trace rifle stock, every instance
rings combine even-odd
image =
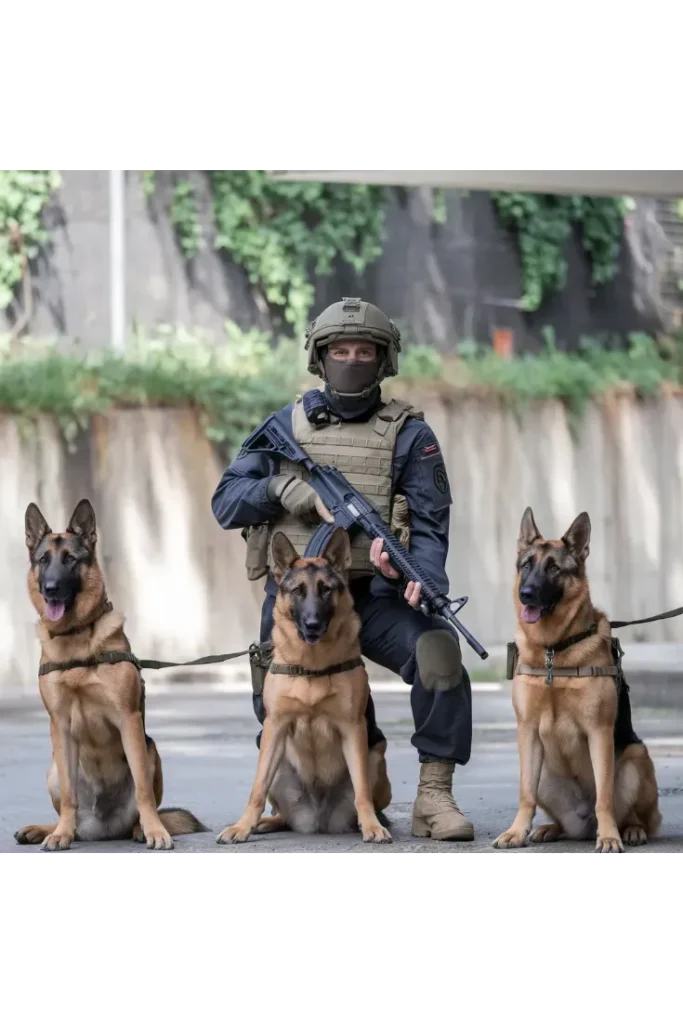
[[[421,583],[422,611],[440,616],[457,629],[482,660],[488,658],[488,653],[460,622],[455,614],[468,601],[466,596],[453,601],[440,592],[436,584],[391,532],[372,503],[356,490],[335,467],[317,465],[272,414],[247,438],[242,447],[242,452],[260,452],[276,454],[292,462],[303,465],[310,475],[310,482],[334,518],[334,527],[341,526],[348,531],[359,528],[372,538],[382,538],[384,548],[392,564],[406,580]],[[310,557],[321,553],[332,529],[328,524],[322,524],[307,547],[306,555]]]

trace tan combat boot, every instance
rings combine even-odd
[[[474,840],[473,824],[465,818],[458,808],[452,795],[452,781],[455,764],[451,762],[434,762],[421,763],[418,791],[413,810],[412,835],[421,838],[430,837],[435,840],[466,841]]]

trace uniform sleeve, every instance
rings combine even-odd
[[[398,435],[394,461],[394,492],[405,495],[410,512],[410,551],[444,594],[448,593],[449,585],[446,569],[449,540],[450,510],[452,500],[447,472],[440,446],[432,430],[420,420],[409,418]]]
[[[282,511],[279,503],[274,503],[268,498],[267,490],[270,479],[278,473],[279,463],[278,457],[260,453],[244,453],[240,452],[224,473],[214,493],[212,500],[212,510],[217,521],[225,529],[233,529],[254,526],[271,521]],[[291,415],[291,407],[287,407],[281,415]]]

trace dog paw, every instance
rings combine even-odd
[[[225,844],[242,843],[247,841],[253,830],[250,826],[242,824],[238,822],[237,824],[226,828],[218,835],[216,842],[219,844]]]
[[[69,849],[75,837],[73,833],[58,833],[56,830],[45,838],[41,845],[41,850],[47,851],[64,850]]]
[[[148,849],[161,850],[171,850],[174,846],[173,840],[162,824],[148,828],[144,834],[144,838]]]
[[[556,824],[544,824],[535,829],[529,836],[529,843],[539,844],[557,841],[562,835],[561,829]]]
[[[645,845],[647,842],[647,835],[644,828],[642,826],[634,825],[626,826],[623,831],[623,842],[629,846],[636,846]]]
[[[363,842],[368,843],[387,844],[392,842],[391,833],[378,822],[377,822],[361,828]]]
[[[139,822],[133,827],[132,837],[133,841],[142,844],[146,842],[146,838],[143,830]]]
[[[616,836],[599,836],[596,843],[595,852],[601,853],[618,852],[624,852],[624,848],[621,840],[618,835]]]
[[[511,849],[524,847],[527,843],[528,831],[524,831],[516,832],[512,830],[508,830],[496,838],[493,842],[493,847],[497,849]]]
[[[36,845],[42,843],[52,830],[42,826],[34,825],[30,825],[22,828],[13,834],[16,842],[21,845]]]

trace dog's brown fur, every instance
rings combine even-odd
[[[53,760],[48,773],[48,790],[59,819],[56,824],[25,826],[14,835],[19,844],[41,844],[45,850],[67,850],[75,839],[86,840],[133,838],[153,849],[171,849],[174,835],[208,830],[188,811],[175,808],[158,811],[163,791],[162,765],[156,746],[144,729],[144,685],[136,665],[123,662],[88,668],[57,669],[39,677],[40,694],[50,717]],[[96,560],[96,518],[89,501],[78,503],[65,534],[52,533],[40,511],[32,502],[26,511],[26,539],[31,563],[28,575],[29,596],[40,617],[38,632],[41,645],[41,663],[62,663],[94,657],[105,651],[131,651],[120,613],[109,610],[103,577]],[[48,621],[40,580],[41,566],[55,559],[68,560],[79,578],[77,594],[58,621]]]
[[[552,685],[547,685],[544,676],[516,675],[513,684],[513,702],[516,714],[520,767],[520,806],[512,826],[495,840],[494,846],[502,849],[525,846],[537,805],[551,818],[552,824],[539,826],[528,839],[535,844],[565,838],[591,838],[597,835],[596,852],[623,852],[623,844],[641,845],[656,832],[661,820],[654,767],[644,743],[631,743],[615,756],[614,733],[617,711],[617,693],[614,677],[606,676],[576,678],[556,676]],[[517,641],[520,663],[544,669],[545,649],[598,623],[597,633],[555,655],[554,666],[612,666],[609,623],[604,613],[592,605],[584,564],[589,551],[590,521],[585,512],[578,517],[561,540],[545,541],[536,527],[531,509],[526,510],[521,524],[514,598],[518,620]],[[520,597],[521,569],[529,564],[549,573],[561,596],[550,612],[533,623],[524,622]]]
[[[239,821],[219,834],[218,843],[245,842],[252,832],[270,832],[288,828],[298,832],[345,832],[359,827],[365,842],[385,843],[392,838],[377,816],[392,800],[385,758],[386,742],[368,750],[365,711],[370,690],[366,670],[362,666],[330,676],[311,677],[268,673],[264,683],[264,704],[266,711],[255,782],[246,808]],[[282,533],[273,539],[274,575],[280,585],[274,611],[273,661],[317,670],[350,660],[360,654],[360,622],[345,581],[351,559],[348,535],[340,528],[333,535],[322,558],[302,559]],[[304,642],[298,631],[293,609],[293,592],[307,586],[323,586],[333,606],[326,632],[315,646]],[[261,818],[267,797],[273,806],[273,816]]]

